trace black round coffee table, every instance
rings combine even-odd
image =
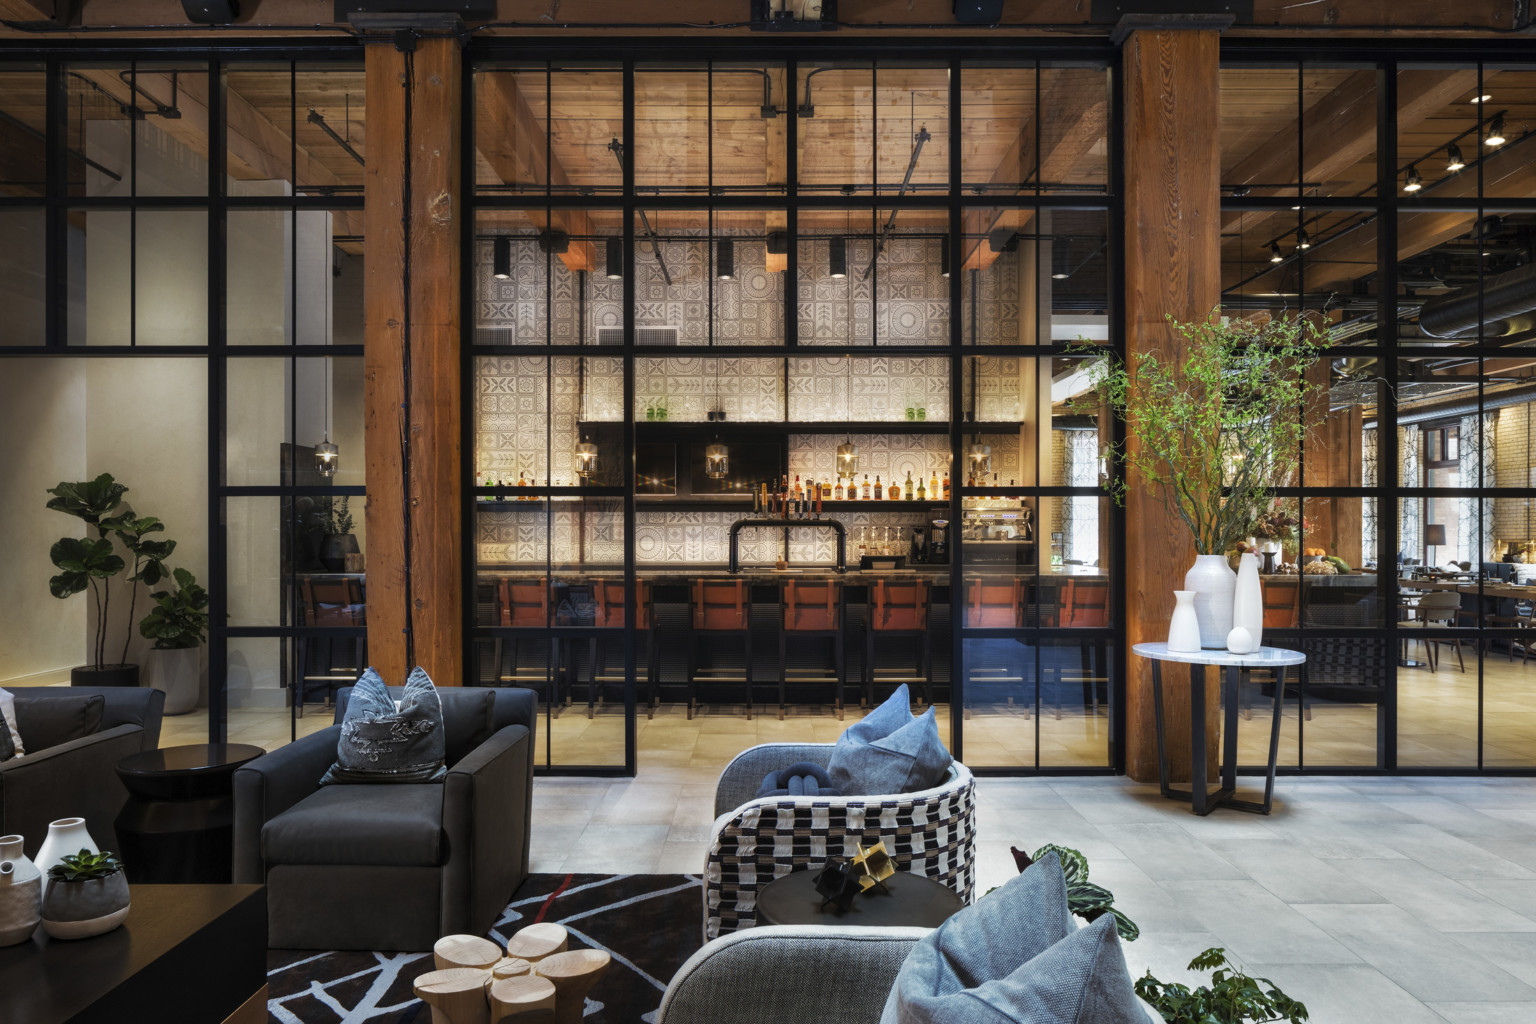
[[[119,762],[116,769],[130,797],[115,821],[119,852],[131,883],[229,883],[232,879],[233,774],[237,768],[265,754],[264,748],[247,744],[195,744],[163,748],[132,755]]]
[[[822,907],[822,897],[816,892],[814,880],[820,869],[793,872],[773,880],[758,891],[757,904],[758,923],[788,925],[815,924],[836,924],[866,926],[895,926],[936,927],[965,906],[958,894],[942,883],[926,877],[899,871],[885,881],[886,893],[877,887],[856,897],[849,911],[843,912],[830,903]]]

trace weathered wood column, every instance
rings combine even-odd
[[[461,424],[459,307],[460,271],[461,52],[454,38],[409,36],[405,52],[392,41],[369,45],[366,56],[368,146],[364,196],[365,320],[365,426],[368,550],[368,635],[370,660],[389,683],[401,683],[414,663],[423,666],[439,685],[459,685],[463,668],[460,443]]]
[[[1220,258],[1218,28],[1169,26],[1131,28],[1123,43],[1125,191],[1125,303],[1128,353],[1155,352],[1162,358],[1177,357],[1176,340],[1164,317],[1186,320],[1206,316],[1220,300]],[[1193,562],[1194,550],[1188,530],[1171,516],[1145,483],[1132,478],[1126,505],[1127,645],[1164,640],[1173,606],[1173,592]],[[1156,781],[1158,773],[1150,663],[1130,654],[1127,684],[1127,774],[1139,781]],[[1189,682],[1185,666],[1167,665],[1164,672],[1165,711],[1174,778],[1189,779]],[[1214,677],[1210,685],[1209,737],[1218,737]]]

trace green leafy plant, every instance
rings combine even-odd
[[[1127,422],[1127,442],[1108,446],[1131,472],[1131,479],[1153,490],[1168,511],[1186,524],[1200,554],[1222,554],[1247,533],[1259,513],[1270,504],[1271,490],[1294,476],[1313,415],[1308,412],[1325,386],[1308,380],[1305,371],[1316,362],[1327,338],[1312,321],[1226,319],[1214,311],[1207,319],[1189,322],[1169,320],[1179,358],[1171,359],[1149,351],[1137,352],[1127,365],[1104,355],[1088,371],[1093,388],[1085,398],[1104,403]],[[1105,483],[1116,501],[1123,504],[1128,484],[1123,477]],[[1084,341],[1073,350],[1083,354],[1099,353]]]
[[[83,848],[76,854],[65,854],[59,863],[50,867],[48,875],[51,880],[66,882],[80,882],[103,879],[120,872],[123,866],[119,858],[111,851],[102,851],[95,853]]]
[[[195,648],[205,642],[209,619],[208,609],[209,599],[205,589],[196,583],[194,575],[186,569],[178,568],[173,570],[176,589],[153,592],[150,596],[156,605],[139,624],[140,635],[153,641],[156,649],[167,650]]]
[[[152,587],[169,573],[165,563],[176,547],[176,541],[151,537],[165,530],[160,519],[141,516],[123,507],[123,498],[129,488],[115,481],[111,474],[103,473],[92,481],[62,482],[47,491],[53,496],[45,507],[80,519],[95,532],[96,538],[63,538],[51,547],[50,557],[60,572],[49,579],[50,592],[61,600],[90,589],[97,607],[96,630],[92,649],[94,668],[101,669],[105,663],[105,637],[110,611],[110,589],[106,581],[128,569],[129,563],[116,552],[115,541],[132,556],[128,618],[131,623],[136,609],[138,581]],[[126,663],[129,638],[126,634],[119,664]]]
[[[1065,877],[1070,912],[1091,922],[1107,913],[1114,917],[1118,934],[1124,941],[1134,941],[1139,935],[1139,927],[1121,911],[1113,906],[1114,896],[1110,891],[1089,881],[1089,866],[1086,858],[1079,850],[1047,843],[1030,855],[1016,848],[1010,849],[1021,872],[1051,852],[1057,853]]]
[[[317,509],[326,535],[336,536],[352,534],[354,526],[354,521],[349,509],[349,496],[334,497],[326,497],[317,502]]]
[[[1214,947],[1203,951],[1188,964],[1189,970],[1212,971],[1212,985],[1193,988],[1182,984],[1161,982],[1149,972],[1135,982],[1135,993],[1154,1007],[1168,1024],[1237,1024],[1285,1021],[1296,1024],[1310,1019],[1305,1005],[1284,994],[1267,978],[1249,976],[1227,957],[1224,948]]]

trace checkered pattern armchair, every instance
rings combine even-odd
[[[954,761],[944,782],[929,790],[885,796],[755,798],[766,773],[804,761],[827,767],[834,744],[760,744],[741,753],[727,766],[717,785],[713,833],[705,869],[704,940],[756,925],[757,890],[777,877],[822,864],[830,858],[853,858],[857,845],[883,841],[899,868],[946,883],[968,904],[974,893],[975,794],[973,776],[964,765]]]

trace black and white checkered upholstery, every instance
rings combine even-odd
[[[852,858],[858,845],[883,841],[900,869],[942,881],[969,903],[974,895],[975,796],[973,775],[962,764],[954,761],[948,778],[938,787],[914,793],[880,796],[750,799],[716,820],[705,871],[705,940],[756,925],[756,891],[778,876],[820,865],[832,858]],[[722,795],[754,772],[761,781],[761,765],[776,762],[775,747],[793,760],[807,760],[807,745],[771,744],[753,748],[739,756],[721,777]],[[829,758],[832,744],[815,751]]]

